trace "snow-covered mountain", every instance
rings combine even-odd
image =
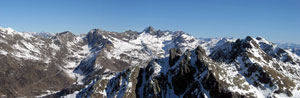
[[[180,97],[210,97],[215,98],[226,97],[256,97],[260,98],[271,97],[279,98],[286,97],[290,97],[299,98],[299,78],[300,58],[294,54],[287,50],[284,50],[260,37],[256,38],[248,37],[244,39],[231,40],[225,39],[218,41],[212,49],[210,55],[208,57],[204,49],[200,46],[195,49],[189,50],[182,52],[178,49],[172,48],[168,57],[157,59],[153,59],[146,67],[134,66],[121,72],[111,73],[97,76],[84,88],[69,95],[65,97],[75,96],[80,97],[160,97],[169,97],[173,98]]]
[[[300,81],[300,58],[290,50],[283,49],[261,37],[253,38],[248,36],[244,39],[224,38],[214,38],[210,39],[196,38],[181,31],[156,30],[152,27],[148,27],[142,31],[138,32],[129,30],[121,33],[107,31],[99,29],[92,29],[87,34],[75,35],[68,31],[55,34],[43,33],[29,33],[19,32],[9,28],[0,28],[0,55],[1,59],[0,64],[5,67],[0,70],[0,95],[8,97],[71,97],[127,97],[131,98],[136,97],[210,97],[214,98],[219,97],[256,97],[260,98],[269,97],[299,97],[300,91],[299,83]]]
[[[284,49],[286,49],[292,51],[292,52],[298,54],[296,55],[300,56],[300,44],[289,43],[285,43],[283,44],[279,43],[278,45]]]

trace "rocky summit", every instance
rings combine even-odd
[[[19,32],[11,28],[0,28],[0,96],[4,98],[23,97],[36,97],[55,98],[59,97],[74,98],[88,97],[97,98],[167,98],[287,98],[300,98],[300,65],[299,48],[295,46],[271,43],[262,37],[255,37],[248,36],[242,39],[228,38],[196,38],[182,31],[157,30],[150,26],[140,32],[130,30],[123,32],[114,32],[97,29],[93,29],[85,34],[76,35],[69,31],[53,34],[45,32],[41,33]]]

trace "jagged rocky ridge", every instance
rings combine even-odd
[[[275,46],[271,43],[260,37],[255,39],[251,37],[244,38],[246,39],[228,40],[224,40],[217,43],[211,54],[207,56],[204,49],[199,46],[194,50],[188,50],[182,53],[179,49],[170,49],[170,57],[152,60],[147,66],[143,67],[138,66],[132,67],[121,72],[100,75],[89,83],[90,84],[76,93],[76,97],[147,97],[169,97],[173,98],[180,97],[193,97],[202,98],[207,97],[218,98],[223,97],[228,98],[232,97],[237,98],[257,98],[273,97],[271,98],[292,97],[296,98],[299,97],[299,57],[287,51]]]
[[[9,73],[16,77],[15,80],[5,79],[6,83],[15,83],[0,85],[4,89],[0,90],[0,94],[10,97],[30,96],[51,97],[123,97],[194,97],[268,97],[297,97],[299,94],[299,57],[290,51],[280,48],[276,45],[260,37],[256,38],[248,37],[244,39],[231,39],[227,38],[217,39],[197,39],[181,31],[175,31],[177,32],[156,30],[152,27],[148,27],[143,32],[138,32],[129,30],[122,33],[105,31],[98,29],[93,29],[89,33],[80,35],[75,35],[67,31],[53,35],[32,33],[23,33],[10,29],[1,28],[0,33],[1,50],[0,55],[4,57],[10,57],[15,61],[4,60],[0,63],[9,67],[0,72],[6,72],[0,75],[4,77],[8,77]],[[11,62],[29,62],[33,62],[28,64],[19,63],[15,64]],[[25,83],[12,82],[17,80],[22,81],[30,81]],[[28,87],[20,86],[20,84],[27,85],[36,85]],[[10,66],[22,66],[18,69]],[[12,38],[20,38],[20,40],[12,40]],[[21,73],[27,75],[19,77]],[[31,69],[33,66],[38,68]]]
[[[1,28],[0,31],[0,55],[10,60],[2,59],[1,65],[5,67],[1,70],[1,80],[3,84],[0,85],[1,87],[0,94],[4,96],[11,97],[27,96],[27,97],[50,93],[54,93],[60,90],[60,89],[73,87],[72,84],[81,85],[90,80],[93,76],[109,72],[122,71],[130,66],[145,65],[153,58],[158,58],[168,56],[164,54],[169,48],[180,47],[183,49],[187,49],[195,46],[187,44],[188,42],[196,45],[199,41],[195,38],[183,33],[182,31],[175,31],[177,32],[154,30],[150,31],[150,27],[141,32],[131,31],[131,30],[121,33],[115,32],[111,32],[98,29],[93,29],[87,34],[75,35],[68,31],[46,36],[43,34],[20,32],[14,30],[10,28]],[[45,87],[40,87],[36,85],[45,85]],[[11,79],[9,75],[16,77]],[[23,62],[30,62],[28,64]]]

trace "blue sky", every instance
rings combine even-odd
[[[112,31],[116,31],[120,32],[131,29],[132,30],[141,31],[148,26],[152,26],[158,29],[166,30],[182,30],[197,37],[226,37],[243,38],[248,35],[255,37],[260,36],[264,37],[269,40],[275,42],[287,42],[300,43],[300,0],[6,0],[1,1],[0,12],[0,27],[11,27],[19,31],[38,32],[49,32],[53,33],[65,31],[70,31],[78,34],[81,33],[87,33],[90,29],[97,28]]]

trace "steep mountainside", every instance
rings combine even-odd
[[[271,97],[290,97],[299,98],[300,93],[299,81],[300,83],[300,58],[291,50],[286,50],[268,41],[261,37],[253,38],[248,36],[244,39],[222,38],[210,39],[196,38],[181,31],[168,31],[156,30],[152,27],[148,27],[141,32],[138,32],[129,30],[121,33],[95,29],[90,30],[87,34],[75,35],[68,31],[55,34],[45,33],[34,33],[18,32],[10,28],[0,28],[0,63],[1,67],[0,72],[0,96],[5,97],[81,97],[127,97],[131,98],[136,97],[196,97],[200,98],[209,97],[215,98],[222,97],[256,97],[260,98]]]
[[[260,37],[256,39],[249,37],[245,38],[247,39],[228,40],[217,43],[209,57],[207,56],[204,49],[198,47],[194,50],[188,50],[182,53],[179,49],[171,49],[169,57],[157,59],[153,59],[147,66],[143,67],[137,66],[129,68],[121,72],[114,73],[110,73],[103,75],[99,75],[89,83],[86,87],[65,97],[75,96],[79,97],[152,97],[169,97],[173,98],[180,97],[196,97],[200,98],[209,97],[215,98],[224,97],[246,98],[259,97],[257,98],[274,97],[278,98],[287,97],[299,98],[299,75],[299,67],[300,61],[299,57],[287,51],[277,47]]]
[[[59,90],[73,83],[75,81],[65,72],[69,71],[66,65],[68,62],[69,64],[67,55],[72,53],[68,50],[73,49],[64,45],[57,44],[61,42],[58,34],[56,38],[45,38],[32,36],[31,34],[25,33],[21,33],[9,28],[5,29],[1,28],[0,31],[0,62],[1,68],[0,75],[1,79],[0,90],[0,95],[9,97],[26,96],[35,96],[44,93]]]
[[[88,34],[75,35],[68,31],[56,34],[42,33],[33,33],[19,32],[9,28],[0,28],[0,54],[3,58],[1,64],[5,68],[0,72],[2,72],[1,76],[3,83],[9,83],[0,85],[2,89],[0,92],[3,96],[13,97],[20,96],[35,96],[45,93],[52,93],[60,89],[68,87],[72,84],[82,84],[92,79],[93,75],[97,75],[109,72],[122,71],[130,66],[145,65],[154,58],[160,58],[168,56],[166,54],[170,48],[178,47],[184,50],[196,47],[199,42],[196,38],[183,33],[182,31],[175,31],[177,32],[155,30],[151,27],[147,27],[143,32],[129,31],[131,30],[122,33],[105,31],[104,30],[96,29],[91,30]],[[13,79],[8,79],[10,74],[16,77]],[[45,87],[39,88],[35,85],[46,85]],[[34,85],[36,86],[21,86],[19,85]],[[36,89],[36,92],[35,92],[31,89]],[[29,81],[25,83],[21,81]]]

